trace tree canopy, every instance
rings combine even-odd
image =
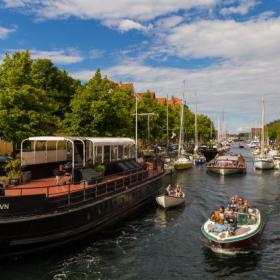
[[[68,134],[78,136],[124,136],[133,137],[135,132],[135,112],[136,100],[134,92],[103,76],[98,68],[89,81],[83,84],[70,76],[67,72],[59,69],[49,59],[32,59],[28,50],[5,55],[0,67],[0,139],[16,143],[29,136],[37,135]],[[148,90],[146,94],[142,94],[138,101],[138,137],[147,140],[149,134],[149,142],[167,140],[167,107],[169,125],[168,138],[175,134],[175,139],[179,137],[180,106],[159,102]],[[199,138],[204,141],[208,141],[210,137],[211,120],[206,116],[198,115],[198,124]],[[194,114],[186,108],[184,112],[185,134],[185,140],[189,141],[194,139]],[[148,128],[148,118],[146,113],[152,113],[149,118],[149,131]]]

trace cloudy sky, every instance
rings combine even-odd
[[[266,120],[271,121],[280,118],[280,0],[106,0],[0,0],[0,55],[15,50],[30,49],[34,58],[42,57],[49,58],[61,68],[65,69],[77,78],[87,81],[98,67],[113,80],[125,82],[133,82],[137,91],[152,90],[159,96],[173,95],[181,97],[183,90],[183,80],[186,80],[185,98],[192,109],[197,99],[199,111],[208,115],[216,122],[224,109],[226,124],[231,132],[243,131],[260,123],[261,99],[264,95],[266,106]]]

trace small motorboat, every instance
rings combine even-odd
[[[260,211],[254,207],[253,209],[249,208],[248,213],[235,213],[237,220],[237,228],[233,233],[227,230],[220,232],[215,232],[215,222],[209,219],[202,225],[201,230],[203,238],[202,238],[206,246],[216,253],[231,254],[241,253],[243,251],[247,249],[256,242],[264,226]]]
[[[206,157],[200,154],[194,154],[193,157],[193,164],[196,165],[200,165],[206,163]]]
[[[184,204],[185,200],[185,196],[184,191],[183,193],[180,186],[177,192],[177,186],[176,190],[172,189],[171,185],[169,185],[166,189],[166,194],[159,195],[156,197],[156,201],[158,205],[164,208],[169,208],[176,207],[180,205]]]

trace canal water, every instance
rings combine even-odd
[[[174,280],[185,279],[280,279],[280,177],[273,175],[274,171],[260,172],[253,169],[252,159],[249,148],[241,149],[233,148],[232,152],[242,152],[246,158],[248,168],[246,175],[221,176],[207,173],[205,167],[195,167],[189,170],[175,174],[172,178],[173,182],[182,183],[186,198],[185,206],[180,208],[166,211],[158,208],[143,211],[142,215],[131,220],[108,232],[104,233],[96,240],[71,248],[65,249],[39,256],[7,262],[0,264],[0,277],[4,280],[14,279],[27,280],[34,279],[38,280],[51,279],[55,280],[74,279],[80,280],[87,279],[170,279]],[[249,253],[245,255],[231,256],[218,255],[204,247],[200,239],[200,226],[218,206],[226,203],[228,197],[236,194],[248,198],[251,204],[259,208],[263,213],[266,221],[266,225],[259,244]]]

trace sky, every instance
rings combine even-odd
[[[233,133],[246,131],[260,125],[261,111],[261,100],[264,96],[266,108],[266,122],[272,121],[280,118],[280,0],[116,0],[0,0],[0,61],[5,54],[18,50],[29,49],[33,58],[49,58],[61,69],[68,71],[72,76],[86,82],[98,68],[113,81],[133,82],[136,91],[141,92],[147,90],[155,91],[158,97],[175,96],[182,98],[183,92],[187,102],[192,110],[197,102],[199,113],[207,114],[216,124],[223,111],[227,129]]]

